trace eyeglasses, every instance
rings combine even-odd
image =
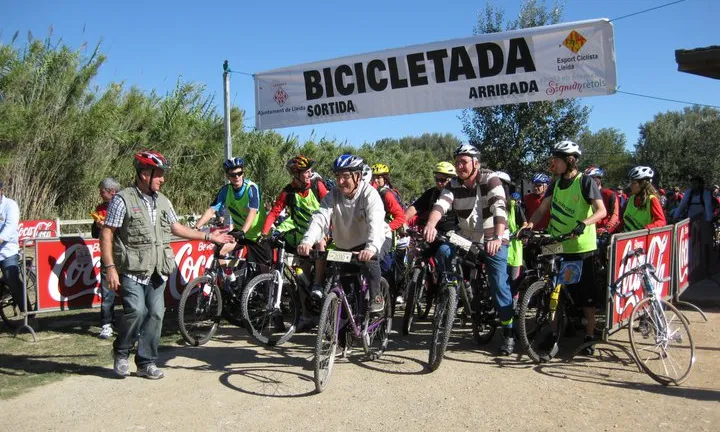
[[[450,179],[448,178],[434,177],[436,178],[434,179],[436,183],[445,183]]]
[[[237,172],[227,173],[227,176],[231,178],[236,178],[240,177],[245,173],[242,171]]]
[[[347,181],[351,179],[352,178],[352,174],[347,172],[343,173],[339,173],[335,174],[335,177],[336,181],[341,181],[339,180]]]

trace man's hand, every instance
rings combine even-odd
[[[120,287],[120,283],[119,276],[115,267],[114,266],[106,269],[106,280],[108,288],[113,291],[118,291]]]
[[[432,226],[426,225],[423,231],[423,236],[426,242],[431,243],[435,240],[437,233],[437,231],[434,226]]]
[[[307,256],[309,255],[312,248],[312,245],[306,243],[302,243],[298,245],[296,249],[298,254],[302,256]]]
[[[494,239],[496,240],[491,240],[486,242],[485,245],[485,251],[489,254],[487,255],[493,256],[497,253],[500,248],[502,244],[502,243],[501,239]]]
[[[366,262],[370,260],[375,254],[372,250],[366,249],[361,250],[358,255],[358,260],[361,262]]]
[[[213,243],[220,244],[232,243],[234,240],[233,236],[229,235],[226,230],[217,230],[209,234],[209,238]]]

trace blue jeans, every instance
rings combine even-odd
[[[124,275],[120,275],[121,279],[121,293],[123,308],[123,319],[120,325],[118,335],[113,345],[116,357],[121,358],[128,358],[130,351],[137,341],[138,347],[135,362],[138,367],[143,367],[156,361],[165,308],[164,303],[164,295],[165,281],[152,281],[147,285],[140,284]]]
[[[498,311],[499,318],[503,326],[508,328],[512,328],[513,311],[512,296],[508,282],[507,265],[508,246],[503,244],[494,256],[490,256],[486,254],[482,254],[482,259],[485,264],[487,276],[496,310]],[[454,252],[454,247],[444,242],[438,249],[436,256],[438,270],[441,274],[446,271],[450,270],[450,258]]]
[[[15,302],[15,304],[19,306],[20,311],[25,311],[25,305],[23,301],[23,286],[20,277],[19,256],[16,254],[0,261],[0,268],[2,269],[3,277]]]
[[[107,288],[107,283],[104,271],[101,274],[101,297],[102,299],[100,313],[100,325],[113,324],[114,322],[114,304],[116,295],[114,291]]]

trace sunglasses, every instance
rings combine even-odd
[[[238,172],[227,173],[227,176],[232,178],[236,178],[240,177],[245,173],[242,171]]]
[[[436,183],[446,183],[449,179],[450,178],[445,178],[435,177],[435,179],[434,179]]]

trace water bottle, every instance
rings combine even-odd
[[[311,283],[309,279],[301,267],[296,267],[295,270],[296,277],[300,284],[305,287],[309,287]]]
[[[234,287],[235,284],[237,280],[237,276],[233,270],[233,269],[229,267],[225,269],[225,279],[227,283],[228,287]]]

